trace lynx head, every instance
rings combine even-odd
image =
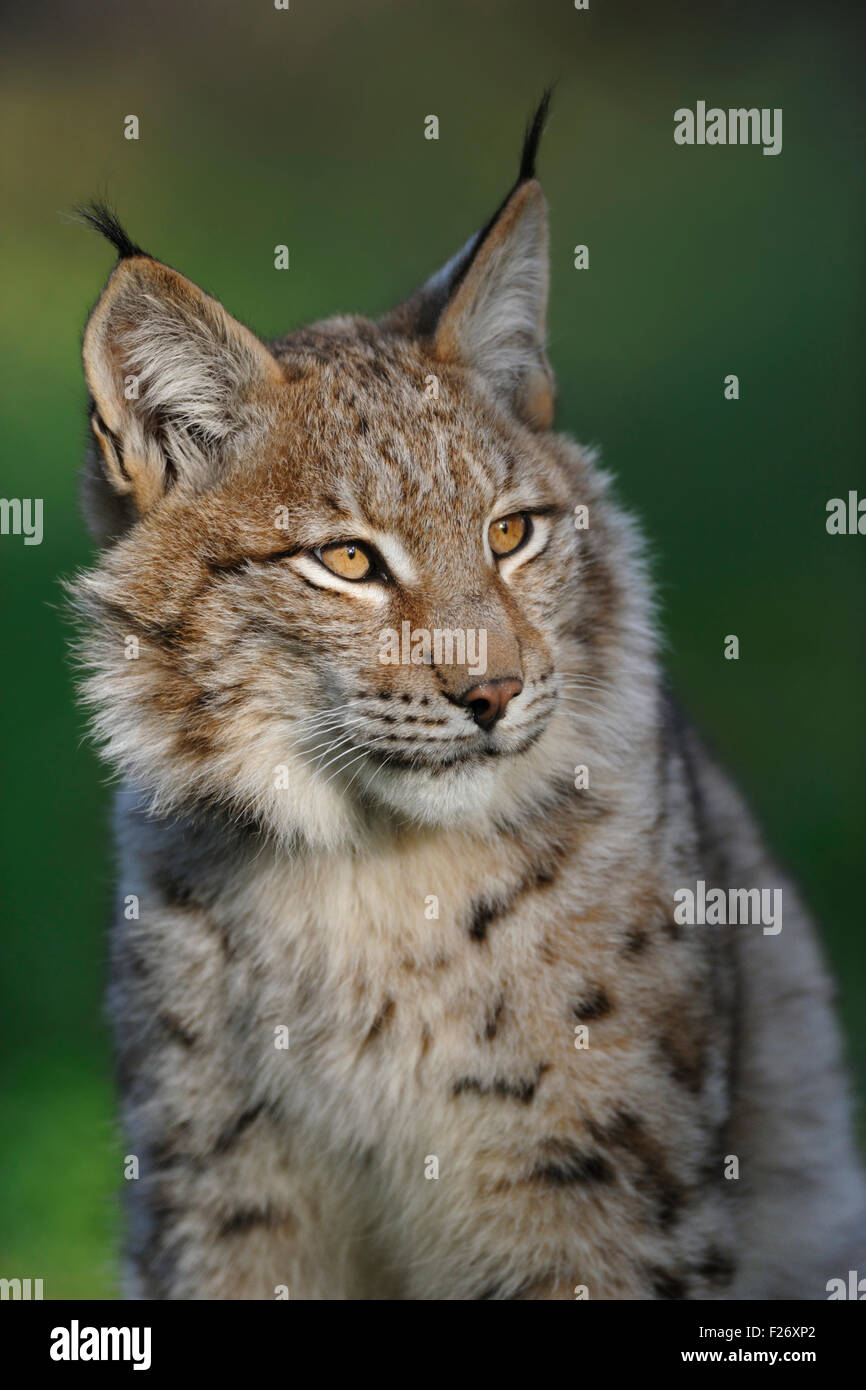
[[[163,813],[221,808],[281,839],[331,845],[387,824],[503,826],[571,790],[575,765],[610,728],[610,694],[640,676],[633,635],[640,628],[627,577],[631,529],[604,499],[604,483],[575,444],[551,433],[554,387],[544,347],[548,270],[546,205],[533,168],[547,100],[527,132],[518,180],[489,222],[416,293],[377,323],[358,317],[332,318],[266,346],[193,283],[132,245],[108,210],[94,205],[86,215],[114,243],[120,258],[86,327],[83,350],[93,436],[83,487],[90,524],[104,546],[99,563],[73,585],[85,623],[86,694],[109,761]],[[575,506],[590,508],[590,528],[575,529]]]

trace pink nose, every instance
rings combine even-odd
[[[510,700],[522,691],[523,685],[521,680],[514,678],[504,678],[473,686],[459,697],[459,703],[470,710],[475,721],[482,729],[490,729],[504,714]]]

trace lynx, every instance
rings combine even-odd
[[[546,203],[534,171],[546,100],[527,129],[517,181],[483,229],[417,292],[379,320],[337,316],[266,345],[193,283],[136,247],[104,205],[87,212],[119,257],[86,327],[83,352],[93,431],[83,496],[101,556],[73,585],[94,733],[120,782],[117,799],[118,898],[109,989],[126,1151],[139,1157],[139,1180],[126,1182],[125,1294],[152,1299],[692,1299],[826,1297],[827,1281],[864,1262],[864,1196],[828,983],[811,923],[727,776],[685,719],[666,684],[642,539],[593,455],[554,430],[554,385],[545,349],[548,255]],[[710,888],[783,893],[783,930],[675,920],[676,893]],[[485,632],[485,671],[455,660],[382,661],[384,634]]]

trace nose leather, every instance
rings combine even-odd
[[[523,682],[516,678],[503,678],[473,686],[463,692],[458,699],[458,703],[468,708],[477,725],[484,730],[491,729],[504,714],[510,700],[523,690]]]

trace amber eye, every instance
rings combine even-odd
[[[322,564],[335,575],[350,581],[360,581],[372,576],[374,568],[373,560],[369,551],[358,542],[345,542],[325,546],[316,552]]]
[[[527,539],[530,531],[530,521],[525,513],[516,513],[491,523],[488,529],[488,538],[491,549],[496,556],[506,556],[517,550],[520,545]]]

